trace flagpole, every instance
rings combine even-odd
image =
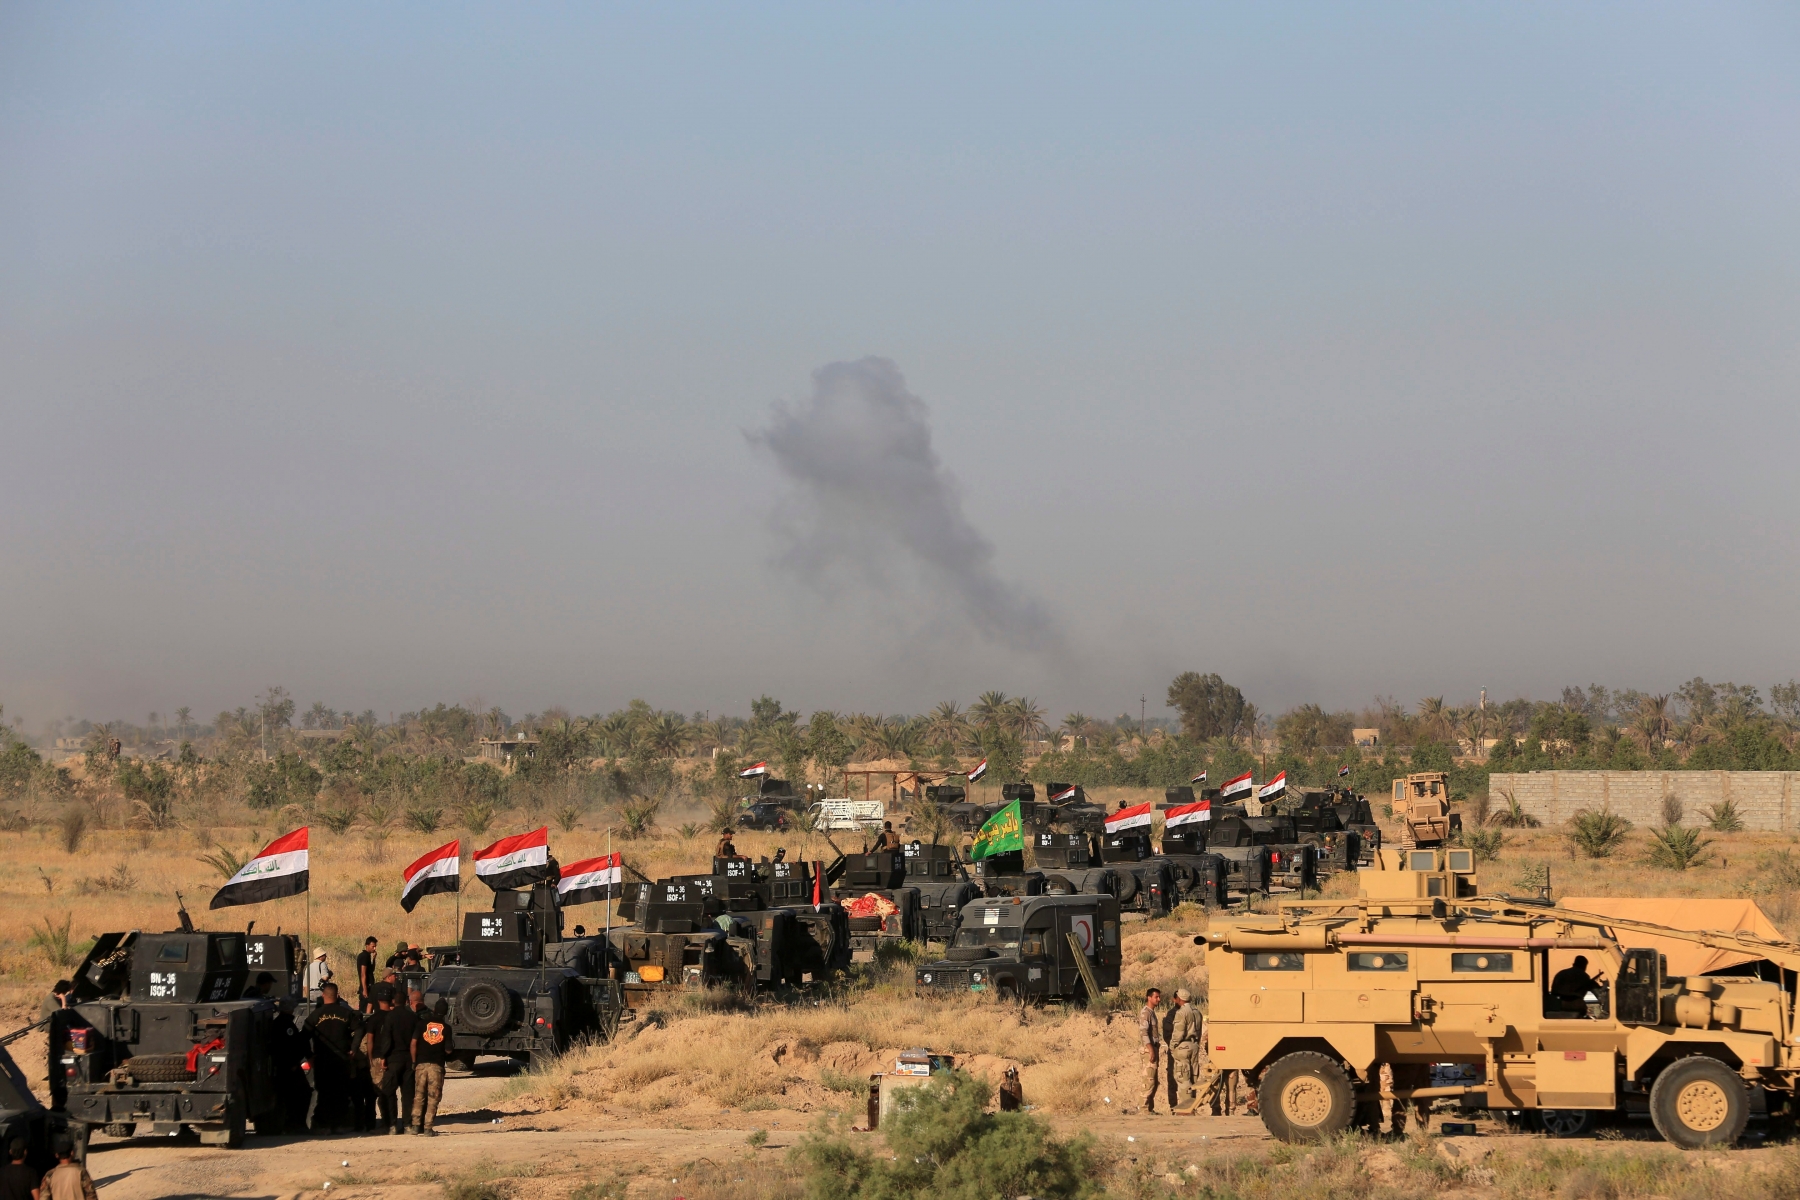
[[[609,896],[605,901],[606,927],[606,938],[607,946],[610,947],[610,933],[614,899]],[[609,826],[607,845],[608,867],[612,869],[612,832]],[[623,882],[623,874],[621,869],[619,875],[619,890],[622,894]]]

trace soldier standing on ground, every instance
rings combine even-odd
[[[328,1129],[333,1133],[343,1132],[349,1095],[352,1055],[362,1031],[362,1019],[351,1006],[340,1000],[336,983],[326,982],[321,989],[320,1003],[307,1018],[304,1029],[314,1043],[312,1057],[317,1100],[313,1123],[314,1132]]]
[[[442,1094],[446,1063],[452,1040],[452,1031],[446,1020],[448,1008],[447,1001],[440,997],[436,1002],[429,1016],[420,1023],[414,1034],[412,1045],[415,1079],[415,1096],[412,1109],[413,1131],[422,1136],[436,1136],[434,1124]]]
[[[307,996],[312,999],[321,999],[322,989],[335,977],[328,963],[326,949],[319,948],[314,951],[311,962],[305,970],[305,983]]]
[[[40,1200],[39,1194],[40,1176],[25,1163],[30,1148],[25,1138],[14,1138],[8,1146],[9,1163],[4,1167],[0,1167],[0,1200]]]
[[[1156,1010],[1161,998],[1160,990],[1154,987],[1147,990],[1145,1003],[1138,1016],[1141,1047],[1144,1055],[1143,1078],[1145,1094],[1143,1111],[1148,1115],[1155,1113],[1155,1101],[1161,1085],[1161,1075],[1163,1039],[1160,1020]]]
[[[375,1050],[384,1064],[379,1093],[383,1118],[392,1118],[391,1133],[402,1134],[408,1129],[414,1102],[414,1074],[410,1048],[419,1022],[415,1009],[421,997],[419,992],[409,988],[405,993],[408,1002],[394,1005],[385,1017]]]
[[[373,934],[365,939],[363,949],[356,957],[358,996],[358,1010],[365,1014],[372,1011],[373,1001],[372,997],[376,976],[378,940]]]
[[[1178,989],[1175,995],[1175,1008],[1171,1016],[1167,1042],[1168,1052],[1173,1068],[1176,1101],[1181,1106],[1173,1111],[1190,1116],[1197,1106],[1196,1075],[1202,1053],[1203,1024],[1198,1010],[1192,1005],[1190,993],[1185,989]]]
[[[73,1161],[73,1145],[63,1140],[55,1146],[59,1164],[45,1175],[38,1194],[41,1200],[98,1200],[96,1187],[85,1167]]]

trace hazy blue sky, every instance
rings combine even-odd
[[[597,711],[640,695],[664,707],[741,711],[763,690],[797,706],[909,711],[992,687],[1111,716],[1187,668],[1223,672],[1266,708],[1394,695],[1552,694],[1566,682],[1665,687],[1698,673],[1764,685],[1800,673],[1800,13],[1791,6],[641,6],[100,6],[0,4],[0,701],[29,720],[235,706],[274,682],[308,702],[391,711],[441,699]]]

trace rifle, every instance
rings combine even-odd
[[[0,1048],[9,1045],[41,1028],[47,1028],[50,1023],[50,1018],[44,1018],[0,1037]]]

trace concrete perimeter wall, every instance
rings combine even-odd
[[[1523,809],[1547,826],[1564,823],[1578,809],[1607,807],[1638,825],[1661,826],[1664,797],[1673,797],[1684,806],[1684,825],[1704,825],[1705,811],[1729,797],[1747,829],[1790,832],[1800,826],[1800,815],[1794,808],[1800,801],[1800,773],[1768,771],[1538,771],[1527,773],[1493,773],[1490,778],[1490,793],[1494,808],[1504,807],[1508,794],[1516,798]]]

